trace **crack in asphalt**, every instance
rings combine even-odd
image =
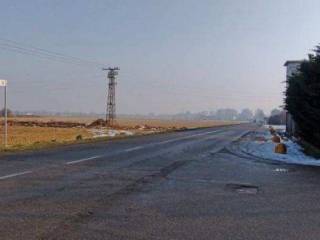
[[[143,176],[132,183],[125,186],[117,191],[99,199],[94,202],[97,204],[102,204],[106,207],[109,208],[116,202],[129,195],[142,191],[146,186],[165,179],[169,174],[178,169],[194,161],[195,160],[181,160],[179,161],[175,161],[172,163],[151,174]],[[77,213],[72,216],[68,217],[51,231],[45,233],[45,235],[39,237],[39,239],[59,239],[55,235],[57,229],[62,230],[60,229],[65,229],[69,226],[73,224],[83,224],[87,222],[94,216],[95,210],[99,208],[98,206],[93,206],[91,207],[87,207],[81,211]],[[61,232],[58,233],[61,234]]]

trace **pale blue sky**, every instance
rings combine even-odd
[[[282,64],[288,59],[302,59],[320,40],[320,32],[318,28],[320,20],[320,0],[271,0],[267,1],[257,0],[140,0],[114,1],[54,0],[50,1],[0,0],[0,37],[90,60],[98,61],[110,66],[117,66],[121,68],[117,90],[117,101],[118,113],[172,113],[189,110],[194,112],[229,107],[240,109],[244,107],[255,108],[260,107],[267,111],[282,104],[283,82],[285,78],[285,70]],[[104,112],[106,98],[105,94],[106,82],[100,67],[88,66],[76,66],[64,63],[59,63],[35,57],[7,51],[0,48],[0,78],[9,79],[9,99],[11,108],[17,110],[42,110],[61,111]]]

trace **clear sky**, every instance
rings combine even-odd
[[[267,111],[282,104],[285,74],[283,64],[286,60],[306,58],[307,54],[320,40],[320,1],[316,0],[149,0],[100,0],[46,0],[0,0],[0,38],[13,40],[22,43],[89,60],[101,62],[108,66],[117,66],[121,68],[117,89],[117,110],[121,113],[174,113],[188,110],[194,112],[227,107],[239,109],[246,107],[254,109],[260,107]],[[9,99],[10,107],[15,110],[32,110],[104,112],[106,99],[106,81],[100,68],[89,64],[78,66],[8,51],[0,39],[0,79],[9,79]]]

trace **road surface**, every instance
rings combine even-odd
[[[235,142],[243,135],[256,127],[251,125],[237,125],[239,126],[219,127],[163,134],[88,144],[82,144],[35,152],[12,154],[0,157],[0,239],[155,239],[233,239],[253,240],[260,239],[320,239],[320,173],[319,168],[281,164],[251,157],[236,151]]]

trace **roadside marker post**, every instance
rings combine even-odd
[[[4,87],[4,119],[5,117],[4,126],[4,146],[6,149],[7,145],[7,137],[8,133],[7,122],[7,116],[8,118],[7,113],[7,80],[0,80],[0,87]]]

